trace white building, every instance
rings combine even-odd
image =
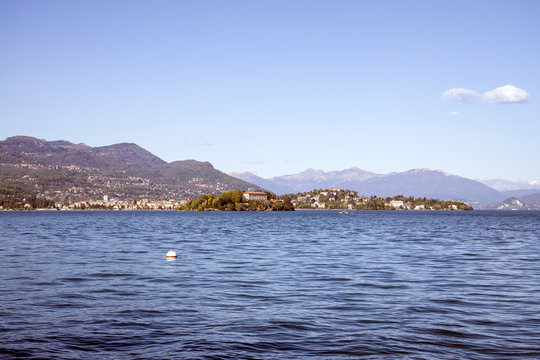
[[[395,208],[403,207],[404,206],[404,202],[403,201],[393,200],[391,201],[390,202],[390,206],[394,207]]]
[[[267,200],[267,194],[264,192],[259,192],[247,191],[249,192],[244,192],[243,196],[246,200],[251,201],[263,201]]]
[[[326,208],[326,204],[324,203],[315,202],[311,204],[312,209],[313,208],[320,209],[324,209]]]

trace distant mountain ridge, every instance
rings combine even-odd
[[[284,193],[276,190],[291,189],[293,193],[308,191],[314,189],[335,187],[357,191],[361,195],[392,196],[399,195],[425,197],[472,202],[493,203],[498,203],[511,196],[492,188],[478,181],[446,173],[440,170],[422,169],[414,169],[400,173],[378,174],[369,172],[356,167],[339,171],[333,171],[327,172],[320,170],[309,169],[298,174],[286,175],[265,179],[259,178],[249,173],[237,173],[238,178],[249,179],[254,183],[262,186],[263,182],[258,179],[262,179],[266,188],[273,189],[279,194]],[[527,190],[523,195],[534,193],[534,190]]]
[[[261,187],[228,175],[216,169],[208,162],[185,160],[168,163],[148,151],[133,143],[123,143],[98,147],[93,147],[83,144],[74,144],[65,140],[51,141],[25,136],[14,136],[0,142],[0,185],[8,185],[17,186],[45,197],[81,199],[86,198],[100,198],[104,195],[120,198],[133,198],[146,197],[152,199],[189,199],[205,193],[219,193],[232,189],[257,190]]]
[[[292,189],[296,192],[308,191],[317,188],[328,188],[334,186],[346,189],[350,189],[350,187],[355,185],[360,182],[373,177],[378,177],[381,175],[365,171],[356,167],[352,167],[341,171],[333,171],[327,172],[320,170],[308,169],[301,173],[292,175],[286,175],[275,177],[268,179],[271,182]]]
[[[263,188],[276,194],[280,194],[291,193],[295,192],[295,190],[285,185],[279,184],[266,179],[260,177],[249,172],[238,173],[236,172],[230,172],[229,175],[257,185]]]
[[[0,156],[3,163],[18,163],[22,160],[37,164],[50,165],[63,165],[92,166],[102,168],[125,169],[132,167],[152,167],[166,164],[166,162],[137,145],[132,143],[123,143],[99,147],[93,147],[83,144],[74,144],[68,141],[63,140],[55,141],[48,141],[26,136],[14,136],[0,142]]]
[[[497,190],[502,192],[505,191],[535,190],[540,191],[540,181],[507,180],[501,179],[474,179]]]
[[[492,180],[504,191],[500,191],[478,181],[446,173],[440,170],[416,169],[398,173],[377,174],[354,167],[340,171],[327,171],[308,169],[298,174],[285,175],[264,179],[248,172],[226,174],[214,168],[211,163],[192,160],[184,160],[168,163],[132,142],[96,147],[91,147],[85,144],[75,144],[65,140],[49,141],[26,136],[14,136],[0,142],[0,185],[17,186],[30,193],[54,199],[96,199],[106,195],[117,198],[180,199],[190,199],[206,193],[220,193],[231,189],[250,190],[269,190],[277,194],[294,193],[333,187],[358,191],[360,195],[392,196],[399,195],[434,198],[484,204],[484,208],[494,208],[505,199],[515,198],[527,205],[538,205],[540,201],[540,188],[535,187],[538,182],[512,182],[498,179]],[[520,183],[526,187],[519,190]]]

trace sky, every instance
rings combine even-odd
[[[319,1],[315,0],[229,1],[83,1],[0,1],[0,139],[20,135],[98,146],[124,142],[135,143],[167,161],[190,159],[209,161],[221,171],[250,171],[263,177],[297,173],[307,169],[340,170],[354,166],[378,173],[398,172],[416,168],[440,169],[467,178],[540,179],[540,1]]]

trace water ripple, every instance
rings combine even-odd
[[[472,358],[479,359],[540,358],[540,292],[538,250],[540,243],[540,212],[352,212],[346,217],[331,211],[300,211],[293,213],[261,213],[97,212],[0,212],[0,318],[0,358],[49,358],[154,359],[158,358],[231,359],[297,359],[309,357],[320,359],[439,359]],[[172,247],[180,256],[174,261],[166,261],[164,254]]]

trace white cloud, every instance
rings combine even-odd
[[[463,102],[469,104],[473,102],[482,96],[476,92],[472,90],[461,88],[454,87],[454,88],[448,90],[444,92],[442,98],[445,100],[454,100]]]
[[[512,85],[508,84],[483,93],[482,95],[473,90],[455,87],[444,92],[442,96],[443,100],[453,100],[462,102],[468,104],[480,99],[489,102],[499,104],[524,103],[528,100],[529,96],[528,92]]]
[[[498,104],[522,103],[527,101],[530,95],[524,90],[508,84],[509,85],[501,86],[489,91],[486,91],[483,95],[483,99],[486,101]]]
[[[461,114],[457,111],[451,111],[449,114],[449,116],[453,117],[458,116]]]

